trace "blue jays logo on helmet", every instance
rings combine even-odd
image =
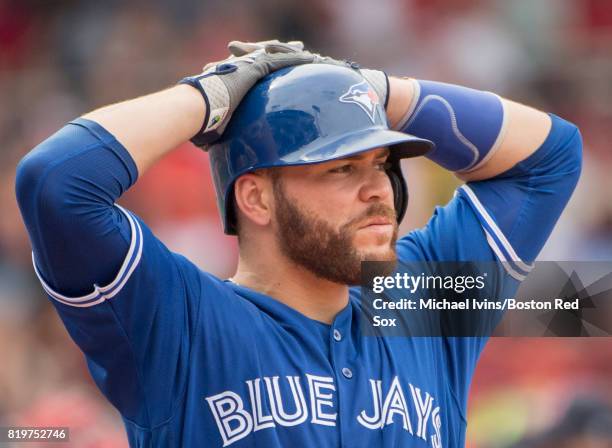
[[[339,98],[340,101],[346,103],[352,103],[358,105],[363,110],[364,110],[373,123],[375,122],[375,116],[377,108],[380,103],[378,95],[376,93],[365,80],[361,82],[350,86],[348,91]]]

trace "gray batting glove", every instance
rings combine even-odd
[[[291,42],[285,43],[276,40],[256,43],[246,43],[234,41],[228,45],[232,56],[222,61],[208,64],[204,68],[203,73],[182,79],[179,83],[191,85],[200,91],[206,103],[206,115],[201,130],[190,140],[197,146],[205,147],[219,138],[223,132],[240,102],[252,86],[260,79],[272,72],[288,66],[310,63],[322,62],[323,58],[317,55],[303,50],[303,45],[299,42]]]
[[[277,40],[267,40],[269,41],[252,42],[232,41],[228,44],[228,48],[233,56],[238,56],[236,57],[247,55],[255,51],[265,49],[270,53],[282,52],[283,53],[304,51],[304,44],[300,41],[281,42]]]
[[[389,82],[387,74],[384,71],[371,69],[361,68],[360,71],[361,75],[365,78],[377,94],[386,111],[386,109],[389,96]]]
[[[354,69],[359,69],[360,73],[368,82],[375,91],[386,108],[389,94],[389,87],[388,76],[384,71],[362,68],[355,62],[345,61],[341,61],[315,54],[315,58],[314,63],[327,63],[337,65],[347,65]],[[270,40],[253,43],[249,42],[233,41],[229,43],[228,47],[234,56],[244,56],[263,49],[267,48],[269,52],[298,52],[304,50],[304,44],[300,41],[280,42],[277,40]]]

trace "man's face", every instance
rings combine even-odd
[[[284,168],[274,180],[275,216],[279,245],[285,256],[322,278],[338,283],[353,285],[360,283],[361,261],[396,261],[395,246],[397,238],[397,223],[391,184],[385,170],[389,149],[380,148],[352,157],[319,164]]]

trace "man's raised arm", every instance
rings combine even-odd
[[[389,97],[387,111],[391,125],[398,130],[431,140],[436,144],[436,149],[425,156],[468,182],[458,189],[458,196],[466,201],[480,222],[488,243],[497,259],[507,263],[510,275],[521,281],[531,268],[531,264],[545,243],[576,185],[581,171],[582,139],[576,126],[558,117],[506,99],[492,93],[444,83],[411,79],[389,78]],[[445,232],[440,229],[439,235],[454,235],[455,245],[450,240],[440,245],[436,259],[456,260],[464,256],[451,248],[465,243],[466,229],[460,226],[456,235],[449,229]],[[441,210],[437,216],[443,216],[445,212]]]
[[[502,98],[495,94],[454,85],[419,80],[390,78],[390,96],[387,109],[390,120],[395,129],[434,141],[437,148],[426,156],[468,182],[458,189],[454,198],[445,207],[437,207],[433,216],[425,227],[412,232],[398,242],[398,256],[415,249],[426,260],[445,261],[501,261],[505,274],[493,280],[489,278],[487,294],[492,299],[511,296],[533,268],[533,262],[544,245],[576,186],[580,174],[582,141],[577,127],[561,118]],[[451,386],[462,414],[466,417],[469,386],[476,362],[488,338],[446,338],[448,368],[451,373]],[[490,319],[496,324],[501,315],[481,314],[483,328],[490,328]]]
[[[93,285],[106,285],[114,278],[133,239],[131,230],[136,224],[113,203],[136,181],[138,176],[166,153],[190,139],[202,147],[219,137],[241,99],[259,79],[272,71],[290,65],[313,62],[315,56],[287,44],[274,42],[263,46],[247,57],[233,57],[220,63],[209,64],[202,74],[186,78],[178,85],[163,91],[101,108],[73,121],[43,142],[23,158],[17,169],[16,192],[19,205],[32,242],[36,268],[49,286],[69,294],[83,294],[92,290]]]
[[[436,113],[441,115],[442,119],[437,130],[431,128],[431,132],[436,132],[437,140],[441,137],[446,137],[440,128],[446,124],[451,124],[450,130],[454,136],[447,144],[460,144],[454,150],[457,158],[475,155],[466,144],[466,138],[457,122],[454,127],[450,120],[459,118],[471,120],[468,131],[474,133],[478,127],[486,126],[493,117],[494,128],[498,126],[497,134],[489,148],[478,148],[482,153],[475,159],[478,166],[472,166],[457,173],[460,178],[466,181],[480,180],[492,177],[509,169],[517,163],[525,159],[539,148],[546,138],[551,128],[551,120],[549,115],[532,107],[514,102],[487,92],[481,92],[463,87],[412,79],[389,77],[390,95],[387,111],[391,128],[402,129],[415,124],[417,104],[421,107],[420,113]],[[460,109],[455,109],[455,105],[441,95],[450,93],[459,104]],[[425,92],[421,87],[426,84],[434,88],[432,92]],[[491,106],[495,107],[495,103],[499,104],[498,115],[491,111]],[[460,156],[459,151],[467,153]],[[457,112],[463,113],[457,118]],[[453,169],[451,164],[448,168]]]

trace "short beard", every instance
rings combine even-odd
[[[393,270],[397,259],[395,245],[397,238],[396,212],[383,203],[375,203],[360,216],[346,223],[336,230],[327,222],[303,211],[296,205],[297,201],[287,197],[280,179],[273,178],[276,215],[278,226],[277,236],[281,251],[287,258],[311,272],[320,278],[339,284],[358,285],[362,282],[361,273],[361,261],[388,261],[384,270]],[[368,217],[384,216],[390,219],[394,224],[394,230],[388,252],[383,256],[359,252],[354,246],[353,239],[356,230],[355,226]]]

